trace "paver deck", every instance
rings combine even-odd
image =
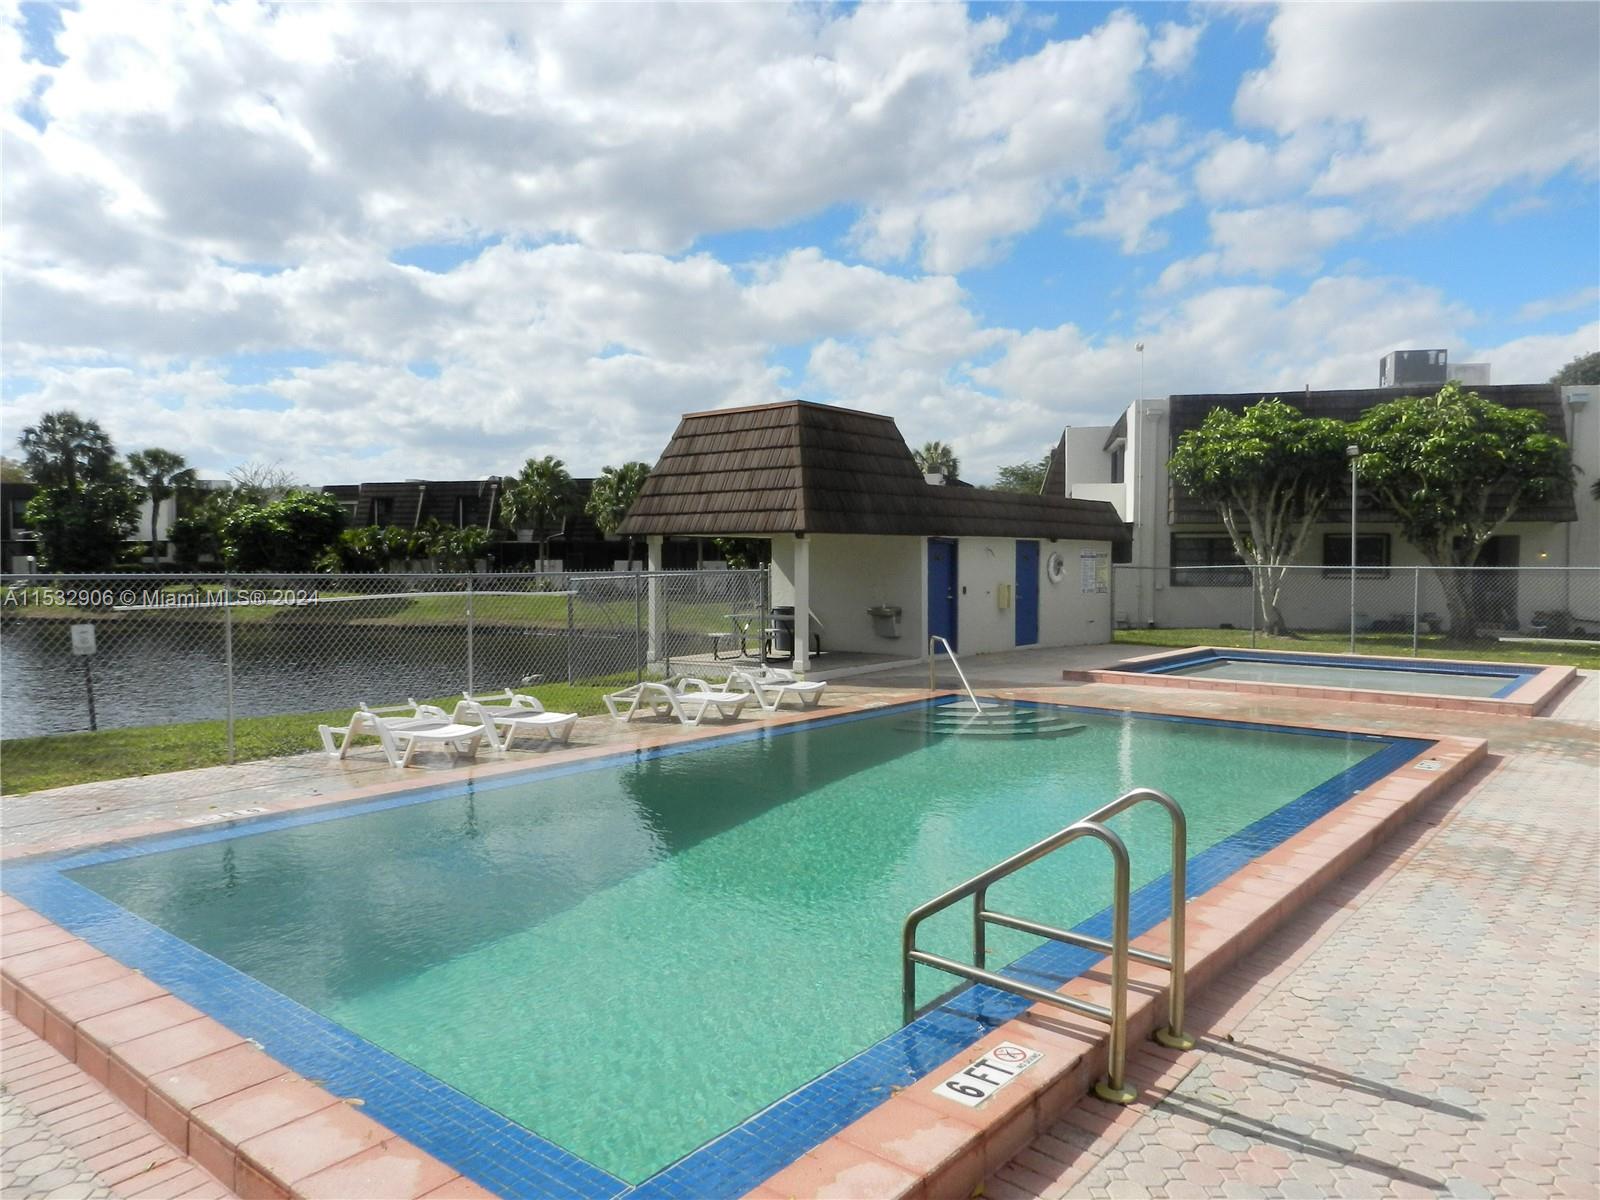
[[[1439,799],[1403,834],[1292,921],[1195,1006],[1197,1051],[1172,1057],[1169,1077],[1147,1090],[1131,1113],[1089,1099],[987,1182],[989,1200],[1074,1196],[1592,1196],[1600,1193],[1600,1047],[1595,1024],[1600,991],[1600,763],[1591,724],[1589,740],[1532,729],[1525,740],[1501,731],[1499,761],[1468,794]]]
[[[0,1131],[4,1145],[0,1155],[0,1195],[9,1200],[179,1200],[222,1200],[235,1194],[192,1160],[176,1150],[155,1129],[9,1013],[0,1010]]]

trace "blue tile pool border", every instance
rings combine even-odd
[[[1424,659],[1408,662],[1380,659],[1352,661],[1350,657],[1304,653],[1220,648],[1205,648],[1166,655],[1147,661],[1128,661],[1108,667],[1107,671],[1157,675],[1182,674],[1198,666],[1218,662],[1257,662],[1293,665],[1366,669],[1423,675],[1454,675],[1505,679],[1509,681],[1487,698],[1504,699],[1541,674],[1544,668],[1527,668],[1504,664],[1486,664]],[[1302,685],[1286,682],[1266,686],[1296,687]],[[1343,687],[1335,684],[1316,685],[1308,682],[1306,686]]]
[[[151,835],[107,846],[37,856],[6,863],[5,891],[240,1034],[301,1075],[319,1080],[334,1094],[361,1097],[366,1114],[468,1177],[504,1197],[615,1198],[694,1200],[741,1195],[1025,1009],[1029,1001],[981,985],[960,990],[923,1015],[634,1186],[572,1154],[387,1051],[106,899],[65,875],[81,867],[504,787],[945,705],[958,699],[948,695],[548,766],[478,780]],[[1379,746],[1377,752],[1190,859],[1189,898],[1200,895],[1434,744],[1432,740],[1018,700],[1019,707],[1356,741]],[[1057,988],[1095,963],[1096,952],[1048,942],[1005,967],[1006,974]],[[1163,874],[1130,898],[1130,931],[1135,937],[1167,919],[1169,876]],[[1092,936],[1109,936],[1108,908],[1073,927]]]

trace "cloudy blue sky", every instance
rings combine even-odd
[[[908,440],[952,442],[970,479],[1042,452],[1064,425],[1106,423],[1137,393],[1141,356],[1147,394],[1375,385],[1378,359],[1391,348],[1444,346],[1456,360],[1490,360],[1496,382],[1541,381],[1574,355],[1600,348],[1600,5],[1541,3],[579,6],[88,2],[62,7],[0,0],[0,104],[3,108],[3,402],[0,429],[8,446],[40,412],[68,406],[102,421],[123,450],[161,444],[215,476],[246,459],[279,461],[305,482],[484,476],[551,452],[581,475],[629,458],[654,459],[681,412],[797,396],[893,414]]]

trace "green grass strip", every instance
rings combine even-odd
[[[0,742],[0,793],[12,795],[88,782],[178,771],[227,763],[226,722],[220,719],[179,724],[146,726],[11,739]],[[243,762],[297,754],[321,748],[315,727],[320,724],[343,726],[353,710],[346,708],[321,712],[238,718],[235,722],[236,761]],[[574,685],[550,683],[523,690],[536,695],[547,709],[591,715],[605,711],[601,696],[633,682],[632,676],[601,683]],[[460,695],[424,699],[450,711]]]

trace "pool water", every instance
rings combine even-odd
[[[1083,730],[1061,738],[965,738],[906,726],[904,711],[795,732],[793,727],[688,752],[628,759],[358,815],[329,819],[78,868],[69,877],[366,1038],[619,1178],[635,1183],[899,1027],[899,932],[909,909],[1137,785],[1166,789],[1186,807],[1191,857],[1384,748],[1385,742],[1073,711]],[[995,886],[992,905],[1066,927],[1109,902],[1110,865],[1102,846],[1078,844]],[[1135,887],[1163,874],[1170,853],[1165,813],[1144,805],[1114,820],[1131,849]],[[923,925],[922,946],[959,957],[967,952],[967,912],[951,909]],[[998,928],[990,932],[991,963],[1010,961],[1038,942]],[[937,998],[954,980],[930,971],[920,979],[920,1000]]]
[[[1350,666],[1335,662],[1291,661],[1256,658],[1217,657],[1163,669],[1159,673],[1225,680],[1309,687],[1334,687],[1374,691],[1418,693],[1465,697],[1498,697],[1521,685],[1528,673],[1511,670],[1497,672],[1485,669],[1447,671],[1405,666]]]

